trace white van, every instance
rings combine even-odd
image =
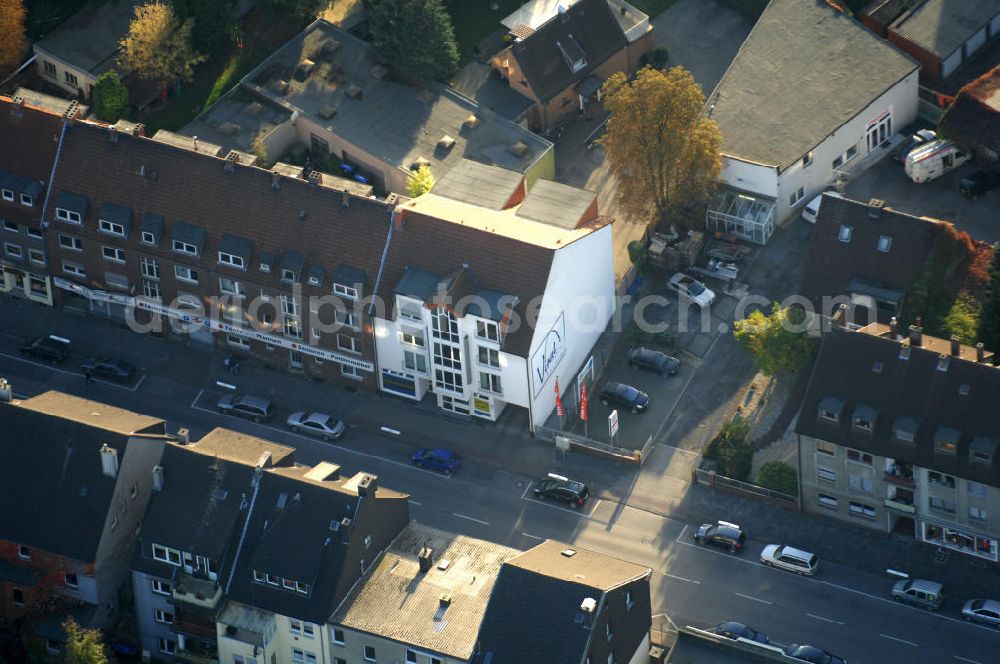
[[[908,177],[915,183],[922,183],[935,179],[972,159],[972,153],[948,140],[937,139],[914,148],[906,157],[905,164],[905,171]]]

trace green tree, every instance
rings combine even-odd
[[[0,79],[4,78],[15,70],[21,62],[28,46],[25,34],[25,8],[22,0],[3,0],[0,4]]]
[[[68,637],[63,661],[67,664],[106,664],[110,661],[99,630],[85,629],[76,624],[73,618],[69,618],[63,625]]]
[[[1000,352],[1000,245],[995,245],[992,262],[989,272],[989,277],[983,297],[983,305],[980,320],[979,337],[986,348],[995,352]]]
[[[722,167],[722,136],[716,122],[703,116],[704,95],[689,71],[676,66],[664,72],[646,67],[640,70],[633,81],[620,71],[607,80],[602,89],[605,106],[612,113],[605,135],[597,141],[605,148],[611,170],[618,179],[618,200],[627,217],[653,225],[666,222],[689,206],[705,202],[715,186]]]
[[[758,309],[744,319],[734,322],[734,336],[741,347],[750,353],[757,368],[766,375],[799,371],[806,367],[812,357],[816,343],[805,333],[805,313],[798,309],[783,308],[775,301],[769,315]]]
[[[172,0],[172,5],[178,20],[183,21],[189,18],[193,20],[192,37],[192,44],[197,51],[204,53],[215,51],[226,37],[231,35],[235,26],[236,18],[236,0]]]
[[[193,48],[191,40],[193,20],[189,18],[182,22],[176,16],[172,8],[158,0],[148,4],[136,6],[129,30],[120,43],[119,64],[124,71],[137,74],[142,78],[170,83],[178,79],[189,81],[193,78],[193,67],[206,59]]]
[[[93,104],[95,113],[98,119],[110,123],[114,123],[128,114],[130,105],[128,89],[114,70],[109,70],[96,79],[93,89]]]
[[[318,14],[327,4],[327,0],[261,0],[261,4],[265,10],[272,14],[285,15],[290,15],[297,18],[310,20],[315,19]]]
[[[704,449],[703,457],[716,461],[718,473],[726,477],[742,481],[748,479],[752,465],[752,450],[747,441],[750,428],[748,422],[738,415],[721,426],[720,430]]]
[[[974,345],[978,340],[978,333],[980,326],[981,304],[967,291],[963,291],[956,299],[942,321],[943,330],[949,338],[953,335],[958,337],[963,344]]]
[[[798,494],[797,475],[796,469],[789,464],[781,461],[771,461],[762,465],[758,472],[756,479],[756,484],[769,489],[793,496]]]
[[[380,0],[370,9],[370,18],[373,41],[381,56],[396,75],[408,82],[414,83],[432,79],[448,81],[458,69],[459,51],[450,17],[441,0]]]
[[[407,194],[411,197],[417,197],[430,191],[434,185],[436,181],[429,166],[425,164],[418,167],[416,171],[410,173],[406,184]]]

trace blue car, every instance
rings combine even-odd
[[[418,467],[441,471],[446,474],[450,474],[458,469],[462,460],[456,453],[451,450],[443,448],[420,448],[413,454],[412,459],[413,463]]]

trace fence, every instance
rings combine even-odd
[[[652,449],[653,439],[650,434],[640,449],[631,449],[588,438],[575,433],[555,429],[543,426],[537,426],[535,432],[536,438],[558,445],[562,442],[571,450],[583,452],[640,466],[648,457]]]
[[[716,489],[765,501],[784,508],[797,511],[801,510],[798,496],[794,496],[723,476],[718,475],[713,471],[696,468],[694,472],[694,480],[699,483]]]

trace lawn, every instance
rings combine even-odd
[[[641,11],[645,13],[652,19],[656,17],[678,1],[679,0],[631,0],[631,4]]]
[[[451,16],[456,38],[460,49],[460,62],[464,64],[473,59],[476,46],[484,39],[495,31],[503,29],[500,21],[523,4],[522,0],[446,0],[446,5]],[[490,9],[491,3],[499,6],[495,12]]]

